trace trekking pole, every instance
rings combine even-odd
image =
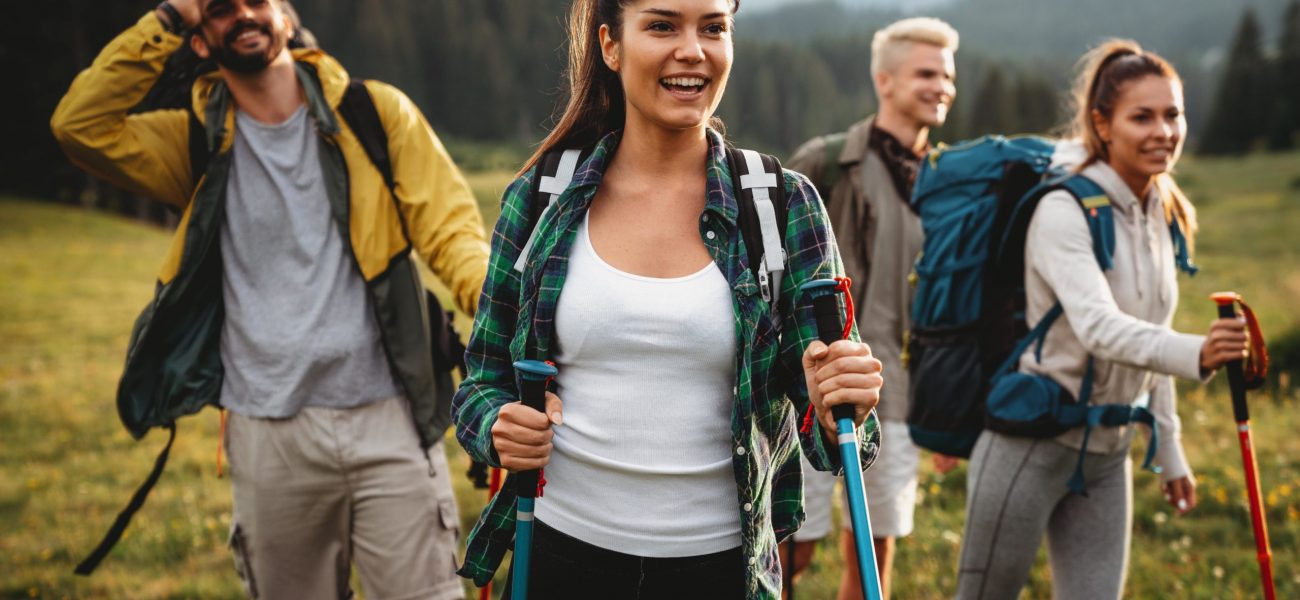
[[[1274,600],[1276,595],[1272,574],[1272,560],[1265,515],[1261,495],[1258,470],[1250,427],[1246,392],[1248,388],[1259,387],[1247,381],[1242,360],[1233,360],[1226,364],[1233,406],[1234,415],[1238,428],[1240,445],[1258,561],[1266,600]],[[1241,296],[1233,292],[1220,292],[1211,295],[1211,299],[1217,304],[1220,318],[1238,318],[1235,304],[1241,303],[1246,313],[1247,321],[1251,325],[1252,345],[1258,345],[1263,372],[1267,366],[1267,352],[1263,348],[1262,335],[1250,309],[1242,301]],[[1263,373],[1251,373],[1260,385],[1263,381]]]
[[[515,476],[517,499],[516,528],[511,585],[512,600],[527,600],[534,517],[534,503],[538,494],[540,470],[519,471]],[[521,400],[524,405],[540,412],[545,411],[545,400],[546,382],[558,373],[555,367],[542,361],[522,360],[513,363],[522,378]]]
[[[862,588],[867,600],[880,600],[882,596],[880,587],[864,485],[854,422],[854,408],[849,405],[837,405],[832,407],[832,413],[837,425],[837,436],[844,472],[845,485],[854,537]],[[832,342],[845,338],[851,326],[852,313],[842,322],[837,293],[844,292],[851,307],[847,279],[819,279],[802,284],[800,292],[811,301],[819,340],[829,346]]]

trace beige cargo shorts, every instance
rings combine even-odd
[[[367,600],[430,599],[463,599],[463,586],[455,573],[458,530],[458,514],[442,441],[425,452],[421,450],[406,400],[399,397],[349,409],[307,407],[289,419],[259,419],[230,414],[225,438],[234,500],[230,542],[239,574],[250,599],[350,598],[351,563],[355,562]]]

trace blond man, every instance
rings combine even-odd
[[[950,25],[934,18],[909,18],[892,24],[874,34],[870,69],[879,104],[878,112],[840,133],[814,138],[800,148],[786,166],[809,175],[827,204],[847,274],[852,278],[859,328],[884,366],[890,384],[883,389],[877,410],[882,422],[882,446],[877,462],[864,475],[882,591],[888,597],[895,538],[911,534],[917,483],[918,449],[911,442],[905,422],[908,410],[909,386],[903,355],[913,289],[906,280],[923,240],[919,217],[909,209],[908,200],[921,159],[929,150],[929,130],[944,123],[955,95],[955,55],[959,35]],[[816,541],[831,533],[830,508],[835,480],[805,467],[805,499],[808,521],[794,537],[794,574],[810,561]],[[845,563],[838,598],[862,598],[853,539],[846,518],[840,544]],[[780,556],[788,564],[791,554],[788,541]],[[950,468],[952,460],[936,457],[939,467]]]

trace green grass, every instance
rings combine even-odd
[[[240,596],[226,544],[230,500],[227,482],[215,477],[217,417],[213,410],[182,421],[168,469],[127,535],[92,578],[73,577],[71,568],[96,542],[148,470],[165,439],[156,431],[137,444],[118,424],[113,398],[131,322],[152,294],[154,275],[171,238],[167,232],[114,217],[48,204],[0,198],[0,490],[0,598],[231,598]],[[1180,383],[1185,446],[1200,482],[1201,506],[1188,517],[1176,517],[1162,502],[1154,475],[1140,471],[1135,477],[1134,539],[1127,589],[1129,598],[1257,598],[1258,579],[1234,429],[1224,387],[1219,382],[1207,388]],[[1204,273],[1183,281],[1178,329],[1202,331],[1215,312],[1205,295],[1221,288],[1245,292],[1272,334],[1300,328],[1293,300],[1300,294],[1300,177],[1300,154],[1233,159],[1188,159],[1181,167],[1181,180],[1202,211],[1198,258]],[[1300,597],[1300,443],[1294,391],[1254,395],[1253,418],[1271,529],[1279,597]],[[915,534],[900,543],[895,569],[895,598],[944,598],[952,595],[964,505],[965,469],[941,476],[924,463]],[[839,575],[838,553],[829,541],[797,588],[801,598],[831,598]],[[489,228],[510,172],[469,173]],[[485,494],[457,478],[463,532],[467,532],[485,501]],[[1050,575],[1041,556],[1025,596],[1049,598]],[[454,469],[464,471],[468,461],[452,441],[449,455]]]

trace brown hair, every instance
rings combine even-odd
[[[1134,40],[1112,39],[1089,51],[1079,60],[1079,74],[1073,89],[1074,118],[1070,128],[1072,136],[1081,140],[1087,153],[1087,158],[1080,167],[1081,169],[1095,162],[1105,162],[1109,160],[1108,150],[1096,129],[1092,116],[1094,111],[1109,121],[1126,84],[1148,76],[1157,76],[1181,83],[1181,79],[1171,64],[1157,54],[1143,50]],[[1197,227],[1196,210],[1169,173],[1163,173],[1156,178],[1155,184],[1163,203],[1166,222],[1171,223],[1176,219],[1191,248]]]
[[[609,132],[622,127],[625,120],[625,100],[620,76],[604,63],[600,43],[599,32],[601,25],[607,25],[614,40],[620,39],[622,31],[622,9],[636,0],[574,0],[570,9],[568,21],[569,38],[568,53],[568,65],[565,74],[569,84],[569,93],[566,107],[554,127],[517,174],[524,174],[535,165],[546,152],[554,148],[585,148],[593,145]],[[739,9],[740,0],[730,0],[733,14]],[[715,117],[709,125],[721,130],[721,122]]]

